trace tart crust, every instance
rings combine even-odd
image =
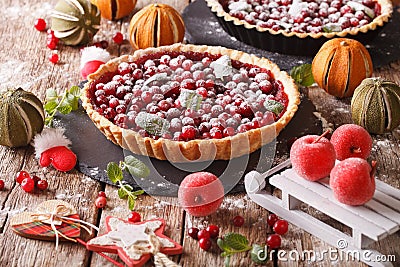
[[[271,29],[253,25],[244,20],[241,20],[237,18],[232,16],[224,10],[219,0],[205,0],[207,4],[211,10],[216,16],[221,18],[227,22],[231,22],[237,26],[242,26],[247,29],[254,29],[261,33],[265,32],[274,35],[282,35],[286,37],[297,37],[303,39],[307,37],[310,37],[314,39],[318,39],[322,37],[328,38],[341,37],[345,37],[354,36],[360,33],[364,33],[375,30],[379,27],[383,25],[388,22],[391,17],[393,10],[392,4],[390,0],[375,0],[380,4],[381,8],[381,14],[373,19],[370,23],[360,27],[357,27],[339,32],[330,32],[308,33],[287,32],[283,30],[275,31]]]
[[[171,162],[178,162],[216,160],[227,160],[249,154],[255,151],[276,138],[281,130],[287,125],[294,115],[298,108],[300,101],[299,91],[293,79],[285,72],[280,70],[278,66],[265,58],[260,58],[240,51],[214,46],[203,46],[180,44],[155,48],[149,48],[142,50],[136,50],[133,55],[127,55],[116,58],[103,65],[94,73],[88,76],[88,81],[85,86],[81,97],[83,106],[87,113],[98,129],[110,140],[116,144],[137,154],[149,156],[162,160],[167,160]],[[173,52],[171,51],[190,52],[194,52],[227,55],[234,60],[255,65],[270,70],[273,74],[275,79],[282,82],[284,90],[288,97],[288,103],[286,111],[280,119],[272,124],[232,136],[219,139],[198,139],[187,141],[176,141],[168,139],[160,138],[156,140],[150,137],[143,137],[137,132],[117,126],[97,112],[92,105],[89,93],[89,84],[99,79],[104,73],[116,71],[118,66],[121,62],[131,62],[140,58],[145,55],[153,54],[159,52]]]

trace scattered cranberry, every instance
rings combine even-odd
[[[58,63],[59,57],[57,53],[52,53],[50,57],[49,58],[50,62],[54,63],[52,64],[56,64]]]
[[[273,234],[269,236],[268,235],[267,241],[267,245],[272,249],[276,249],[280,247],[281,245],[281,238],[279,234]]]
[[[270,214],[267,219],[267,224],[272,227],[274,226],[275,222],[279,220],[279,217],[275,214]]]
[[[103,191],[99,191],[98,193],[98,197],[106,197],[106,193]]]
[[[33,179],[29,177],[30,178],[24,178],[21,183],[21,187],[25,192],[29,192],[28,193],[33,191],[35,187],[35,183]]]
[[[42,191],[47,189],[48,187],[48,183],[47,181],[42,179],[43,180],[39,180],[37,183],[37,188]]]
[[[46,21],[44,19],[40,18],[36,19],[34,23],[34,27],[39,31],[44,31],[46,28]]]
[[[219,234],[219,227],[216,225],[209,225],[206,229],[209,233],[211,238],[217,238]]]
[[[197,235],[198,240],[205,238],[208,239],[210,238],[210,233],[205,229],[203,229],[199,231]]]
[[[244,223],[244,218],[241,216],[239,215],[234,217],[232,223],[233,221],[233,225],[237,227],[241,227]]]
[[[36,187],[38,183],[41,179],[41,178],[36,175],[33,175],[31,178],[34,180],[35,184]]]
[[[196,239],[197,241],[198,237],[199,229],[195,227],[191,227],[193,228],[189,228],[188,231],[188,235],[194,239]]]
[[[140,222],[141,220],[141,216],[138,212],[132,211],[130,215],[128,217],[128,221],[134,223]]]
[[[106,206],[107,202],[107,201],[106,197],[98,197],[95,202],[95,206],[100,209],[104,208]]]
[[[210,239],[208,238],[202,238],[199,240],[199,244],[200,248],[206,251],[208,251],[211,247],[212,244]]]
[[[0,179],[0,190],[3,190],[5,186],[4,180]]]
[[[109,45],[109,44],[106,40],[102,40],[101,42],[100,40],[100,44],[103,49],[107,49]]]
[[[117,34],[116,32],[112,38],[115,43],[119,45],[123,43],[121,42],[123,42],[124,38],[121,32],[117,32]]]
[[[28,172],[21,170],[23,171],[19,171],[16,175],[16,179],[17,183],[21,184],[24,179],[26,178],[30,178],[30,176]]]
[[[281,219],[276,221],[273,227],[274,232],[280,235],[284,235],[288,230],[288,222],[285,220],[284,220]]]

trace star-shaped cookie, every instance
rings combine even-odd
[[[183,250],[182,246],[163,234],[165,226],[165,221],[162,219],[157,219],[149,220],[137,223],[132,223],[116,217],[108,216],[106,219],[106,234],[93,238],[87,242],[87,249],[98,252],[105,252],[118,254],[128,267],[136,267],[144,265],[151,257],[152,245],[151,236],[156,237],[157,242],[160,246],[159,252],[168,255],[172,255],[181,254]]]

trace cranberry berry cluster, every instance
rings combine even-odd
[[[195,139],[219,139],[265,126],[274,123],[285,111],[288,102],[288,98],[280,81],[275,79],[272,73],[267,69],[233,60],[227,65],[217,62],[223,55],[211,55],[207,53],[196,53],[192,52],[180,53],[171,52],[149,55],[134,62],[121,62],[116,73],[107,73],[98,80],[90,84],[89,95],[95,110],[115,124],[126,129],[131,129],[146,137],[157,139],[161,137],[178,141],[187,141]],[[151,128],[157,124],[162,125],[163,131],[155,131]],[[218,76],[220,71],[229,71],[230,75]],[[140,121],[146,114],[151,123]]]
[[[324,0],[320,1],[282,0],[229,0],[225,8],[228,13],[232,16],[263,28],[268,28],[277,31],[282,30],[288,32],[309,33],[332,32],[347,30],[356,27],[360,27],[369,23],[377,16],[381,14],[381,7],[376,1],[370,0]]]
[[[46,190],[48,187],[48,183],[46,180],[42,179],[36,175],[30,175],[27,171],[21,170],[16,175],[16,182],[20,184],[22,189],[26,192],[30,193],[34,191],[35,187],[41,191]]]

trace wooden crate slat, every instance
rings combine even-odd
[[[277,175],[269,179],[270,184],[275,186],[286,192],[307,204],[319,210],[332,218],[341,222],[350,227],[358,229],[363,229],[364,234],[370,238],[376,241],[380,238],[387,236],[387,231],[384,229],[370,222],[347,210],[326,198],[316,193],[323,186],[318,183],[310,183],[309,187],[312,187],[313,189],[303,187],[283,175]]]
[[[399,190],[384,182],[376,179],[376,189],[377,189],[382,192],[398,200],[400,200],[400,190]]]
[[[390,196],[385,194],[382,192],[378,190],[376,190],[374,195],[374,199],[379,202],[395,210],[400,212],[400,201]]]

